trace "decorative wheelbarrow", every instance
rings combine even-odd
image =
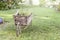
[[[22,15],[18,13],[12,17],[14,17],[14,19],[16,27],[16,34],[18,37],[21,32],[23,27],[24,27],[25,30],[28,26],[28,24],[29,26],[31,22],[32,24],[32,13],[28,14],[30,15],[25,16],[24,14]]]

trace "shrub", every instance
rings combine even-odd
[[[60,11],[60,2],[58,6],[57,5],[57,10]]]
[[[4,1],[0,1],[0,10],[3,9],[7,8],[6,7],[6,3]]]
[[[15,0],[0,0],[0,10],[6,9],[10,9],[15,8],[18,6],[18,2]]]

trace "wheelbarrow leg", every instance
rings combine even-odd
[[[16,29],[16,32],[17,38],[21,32],[21,27],[18,22]]]
[[[21,30],[22,32],[21,27],[21,26],[19,26],[19,34],[21,34]]]

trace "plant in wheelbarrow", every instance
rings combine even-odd
[[[25,29],[29,26],[32,21],[32,13],[28,11],[24,10],[23,11],[23,7],[22,10],[18,10],[14,16],[14,18],[16,29],[16,34],[18,37],[21,32],[23,28]]]

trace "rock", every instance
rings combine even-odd
[[[3,19],[1,17],[0,19],[0,24],[2,24],[3,23]]]

